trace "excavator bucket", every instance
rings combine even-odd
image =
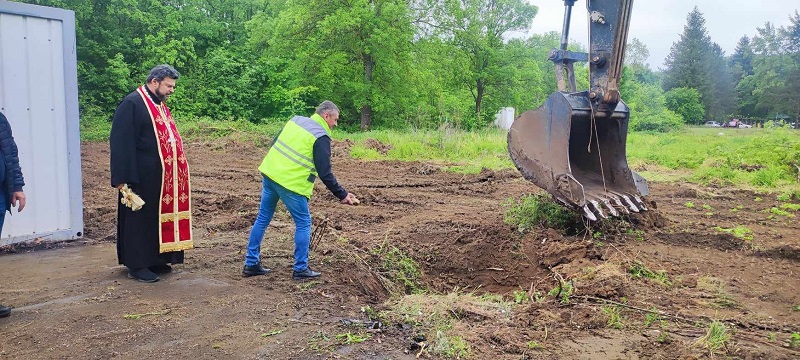
[[[524,177],[554,196],[557,201],[583,214],[588,219],[593,221],[622,213],[639,212],[647,209],[642,197],[650,194],[646,180],[628,168],[626,153],[626,144],[629,116],[629,109],[622,101],[618,102],[613,112],[593,110],[586,91],[574,93],[556,92],[550,95],[542,107],[524,113],[515,120],[508,133],[508,149],[511,159]]]

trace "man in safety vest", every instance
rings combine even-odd
[[[262,194],[259,211],[249,237],[243,272],[244,277],[267,274],[270,270],[262,266],[260,259],[260,247],[266,228],[272,219],[279,198],[285,205],[295,222],[295,262],[293,268],[293,279],[298,280],[320,277],[320,272],[314,271],[308,266],[308,257],[311,233],[311,216],[309,208],[309,200],[312,194],[315,180],[318,176],[326,186],[343,204],[352,205],[358,204],[359,200],[340,186],[332,172],[330,159],[331,151],[330,130],[336,126],[339,116],[339,109],[333,102],[326,100],[321,103],[311,117],[296,116],[286,123],[274,140],[269,151],[259,167],[262,177]]]

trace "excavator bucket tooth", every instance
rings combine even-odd
[[[601,111],[593,109],[587,91],[574,93],[552,93],[543,105],[537,109],[525,112],[514,121],[508,133],[508,148],[511,159],[524,177],[552,195],[559,201],[577,211],[581,211],[587,219],[606,218],[606,213],[600,204],[605,204],[612,210],[606,210],[613,216],[618,216],[611,203],[617,204],[626,211],[638,212],[646,209],[640,196],[649,195],[649,189],[646,180],[631,170],[627,164],[626,145],[629,115],[629,109],[621,100],[613,111]]]
[[[595,214],[591,212],[587,204],[582,207],[583,212],[583,216],[587,219],[591,221],[597,221],[597,218]]]
[[[611,215],[615,217],[619,216],[619,214],[611,203],[610,199],[604,198],[601,201],[606,207]]]

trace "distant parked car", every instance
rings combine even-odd
[[[752,125],[744,124],[745,123],[741,123],[737,126],[740,128],[752,128]]]
[[[705,124],[705,126],[710,127],[722,127],[720,126],[722,125],[715,121],[707,121]]]

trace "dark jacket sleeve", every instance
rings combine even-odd
[[[340,200],[344,199],[347,195],[347,191],[339,185],[332,171],[330,158],[331,154],[330,137],[326,136],[321,136],[315,142],[313,148],[313,155],[314,165],[317,172],[318,176],[329,190]]]
[[[139,182],[136,153],[136,141],[137,137],[134,111],[135,105],[132,100],[126,99],[120,103],[115,112],[112,122],[112,126],[109,139],[110,145],[110,160],[111,182],[112,188],[120,184],[138,184]]]
[[[6,190],[9,194],[15,192],[22,191],[24,184],[24,179],[19,161],[18,152],[18,148],[13,137],[11,127],[6,117],[0,112],[0,150],[2,154],[5,167],[5,178]]]

